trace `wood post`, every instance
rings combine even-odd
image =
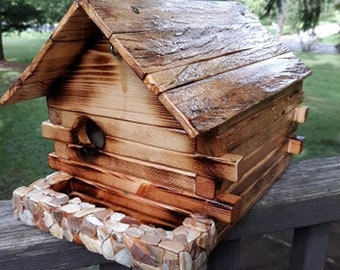
[[[326,257],[327,248],[329,232],[330,228],[330,223],[325,223],[312,226],[300,228],[295,229],[293,243],[293,247],[291,253],[290,266],[289,270],[293,270],[297,269],[302,270],[320,270],[324,269],[324,265]]]

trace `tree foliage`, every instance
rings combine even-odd
[[[68,7],[72,2],[71,0],[45,1],[47,0],[1,0],[0,11],[0,60],[4,60],[4,55],[2,39],[2,34],[5,32],[18,31],[19,33],[29,28],[34,27],[38,27],[44,24],[52,24],[58,22],[63,15],[66,11]]]
[[[296,8],[294,11],[296,16],[295,21],[298,30],[306,31],[309,29],[315,28],[319,21],[321,13],[325,5],[334,2],[334,0],[290,0],[292,1],[286,0],[267,0],[264,7],[264,10],[261,16],[262,18],[270,16],[274,14],[278,15],[284,12],[284,10],[282,10],[283,2],[293,2],[290,4],[294,4],[294,8]]]

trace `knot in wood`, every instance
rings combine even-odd
[[[140,14],[140,10],[136,7],[134,6],[130,6],[130,10],[134,13],[136,14]]]

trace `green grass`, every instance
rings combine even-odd
[[[333,35],[332,35],[328,37],[323,38],[319,41],[322,43],[327,44],[331,44],[335,45],[340,44],[340,34],[335,34]]]
[[[14,188],[21,185],[26,185],[39,178],[51,172],[48,166],[47,159],[47,154],[53,150],[52,142],[41,137],[40,123],[48,118],[44,97],[39,99],[5,106],[0,106],[0,199],[9,199]],[[19,36],[14,34],[9,35],[5,35],[4,42],[6,59],[10,61],[26,63],[30,62],[45,40],[48,34],[34,33],[23,33]],[[0,72],[0,96],[6,91],[15,79],[21,72],[21,70],[4,70]]]
[[[10,199],[13,188],[23,185],[28,185],[34,180],[44,176],[52,171],[48,168],[47,155],[53,150],[52,142],[41,137],[40,126],[41,122],[47,119],[47,111],[44,98],[6,106],[0,106],[0,199]],[[305,104],[310,106],[310,115],[306,124],[300,125],[297,134],[306,137],[304,152],[294,160],[340,155],[340,123],[339,119],[340,113],[340,78],[339,74],[340,66],[340,55],[334,55],[299,53],[298,56],[315,72],[310,78],[306,79],[304,84],[305,96]],[[10,61],[29,62],[45,40],[42,34],[25,34],[20,37],[13,35],[5,37],[5,53]],[[0,95],[6,91],[15,78],[21,72],[14,70],[9,71],[0,71]],[[35,48],[30,50],[27,48]]]
[[[336,155],[340,154],[340,89],[340,55],[315,54],[307,53],[299,53],[298,55],[313,71],[313,75],[304,81],[305,101],[304,103],[310,107],[310,111],[308,121],[299,127],[297,134],[305,136],[306,138],[304,150],[302,154],[295,159],[297,160]]]
[[[0,195],[0,199],[6,199],[10,198],[12,190],[16,187],[22,185],[26,185],[34,180],[44,176],[51,171],[48,166],[47,159],[47,154],[52,151],[52,142],[42,138],[40,128],[41,122],[47,119],[47,111],[44,98],[0,107]],[[2,79],[8,77],[11,72],[1,72],[0,74],[1,81],[0,88],[1,95],[8,86],[7,81]]]
[[[16,62],[29,63],[37,52],[45,42],[49,36],[49,33],[31,32],[24,32],[19,35],[15,33],[9,33],[5,34],[4,41],[4,51],[7,61]]]

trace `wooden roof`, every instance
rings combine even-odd
[[[178,121],[192,138],[228,121],[232,121],[246,114],[249,109],[260,105],[281,93],[285,88],[309,75],[311,71],[283,46],[275,42],[272,37],[254,16],[249,13],[241,4],[234,2],[198,1],[130,0],[126,1],[114,0],[80,0],[73,4],[52,35],[29,66],[17,81],[0,100],[1,104],[13,103],[46,95],[51,83],[64,74],[75,59],[83,52],[87,42],[96,37],[99,28],[119,53],[151,91],[158,95],[161,102]]]

